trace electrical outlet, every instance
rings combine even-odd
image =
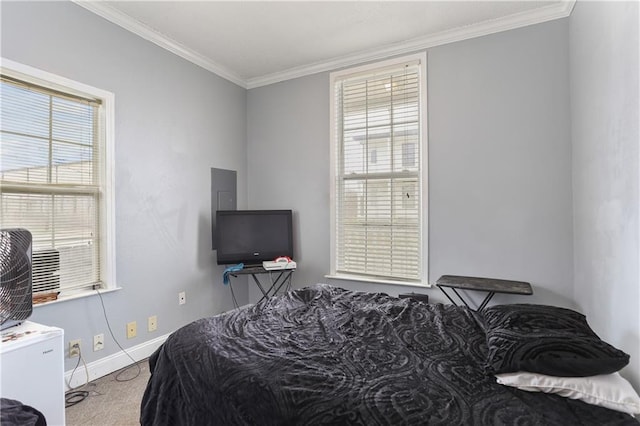
[[[179,295],[179,305],[185,304],[186,302],[186,292],[180,292]]]
[[[151,332],[155,331],[157,328],[157,316],[153,315],[155,316],[152,316],[148,317],[148,331]]]
[[[103,349],[104,349],[104,334],[100,333],[102,334],[95,335],[93,339],[93,351],[99,351]]]
[[[137,326],[136,321],[131,322],[127,323],[127,338],[130,339],[136,337],[137,333]]]
[[[69,358],[77,357],[80,356],[81,350],[81,341],[82,340],[78,339],[77,340],[73,340],[69,341]]]

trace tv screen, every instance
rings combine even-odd
[[[216,228],[217,264],[232,264],[243,263],[247,265],[259,265],[266,260],[273,260],[280,256],[286,256],[293,257],[292,210],[218,210],[216,214]]]

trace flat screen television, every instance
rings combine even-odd
[[[264,260],[273,260],[278,257],[283,256],[293,257],[292,210],[217,210],[216,215],[216,221],[215,238],[217,250],[217,264],[234,264],[243,263],[247,265],[261,265]]]

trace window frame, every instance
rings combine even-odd
[[[391,59],[344,69],[330,73],[330,210],[330,272],[326,278],[374,283],[410,286],[430,287],[428,277],[429,270],[428,231],[428,154],[427,107],[427,77],[426,68],[427,56],[425,52]],[[337,271],[337,196],[337,186],[339,159],[340,153],[338,147],[339,140],[338,131],[336,96],[336,83],[350,76],[375,74],[378,70],[382,72],[389,68],[417,61],[420,71],[419,92],[420,106],[420,150],[419,189],[421,198],[419,211],[420,219],[420,279],[415,281],[409,280],[378,277],[360,274],[349,274]]]
[[[0,70],[3,75],[51,90],[75,96],[98,99],[102,104],[99,118],[103,125],[101,149],[100,179],[102,184],[99,191],[99,217],[100,243],[99,252],[101,291],[108,291],[117,289],[116,280],[116,249],[115,226],[115,195],[114,166],[115,154],[114,150],[115,126],[115,95],[111,92],[82,83],[42,70],[4,58],[0,58]],[[95,291],[86,289],[67,294],[61,293],[58,299],[44,304],[55,303],[59,301],[74,299],[95,293]],[[44,305],[37,303],[34,307]]]

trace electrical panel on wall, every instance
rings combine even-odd
[[[215,168],[211,168],[211,215],[212,237],[212,249],[216,250],[216,216],[215,212],[218,210],[237,210],[237,172],[232,170],[219,169]]]

